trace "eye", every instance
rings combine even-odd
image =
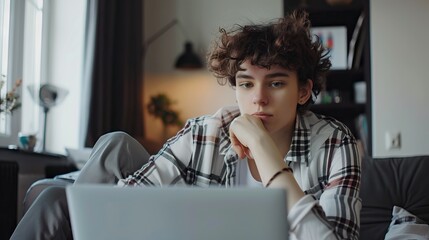
[[[271,81],[271,86],[275,88],[279,88],[285,85],[285,83],[281,81],[273,81],[272,83]]]
[[[242,82],[238,84],[239,87],[244,88],[249,88],[253,86],[254,85],[250,82]]]

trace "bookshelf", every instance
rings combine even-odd
[[[332,6],[321,0],[284,0],[284,12],[285,14],[295,9],[304,9],[308,12],[313,27],[332,27],[345,26],[347,30],[346,32],[347,46],[347,67],[343,69],[333,69],[326,75],[326,83],[324,91],[319,96],[319,101],[310,108],[313,112],[333,117],[346,124],[357,138],[362,140],[365,144],[366,155],[372,156],[371,123],[371,90],[370,68],[369,25],[369,0],[353,0],[350,4]],[[365,102],[356,101],[355,90],[355,83],[365,83],[366,98]],[[365,118],[365,127],[362,126],[362,118]]]

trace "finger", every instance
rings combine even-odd
[[[247,155],[246,154],[243,150],[243,149],[242,145],[238,142],[239,143],[233,143],[231,140],[231,143],[232,147],[237,154],[239,158],[243,158]]]
[[[244,148],[243,151],[244,151],[247,158],[249,159],[253,159],[253,156],[249,148]]]
[[[230,134],[230,138],[232,147],[237,154],[238,154],[239,158],[244,158],[246,156],[242,145],[236,137],[231,131]]]

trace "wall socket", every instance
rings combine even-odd
[[[396,149],[400,149],[401,147],[401,133],[399,132],[390,133],[392,132],[386,132],[385,137],[385,141],[386,149],[389,150]]]

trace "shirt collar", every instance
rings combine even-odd
[[[310,118],[307,117],[308,112],[302,114],[298,113],[296,117],[295,125],[295,129],[293,134],[290,148],[285,158],[286,161],[290,161],[304,163],[308,165],[311,158],[310,154],[311,154],[310,150],[311,132],[311,123]]]

